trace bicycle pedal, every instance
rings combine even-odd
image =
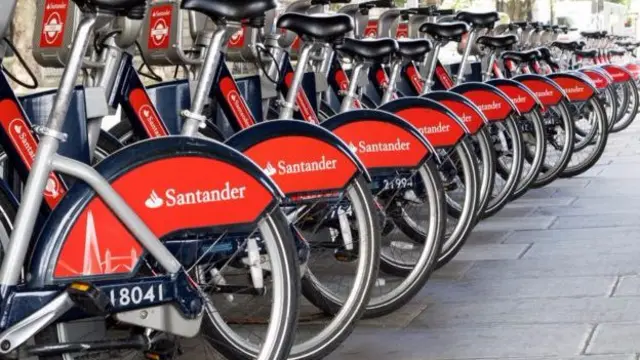
[[[357,252],[353,251],[354,250],[338,249],[334,254],[335,259],[341,262],[353,262],[357,260],[358,256]]]
[[[77,307],[83,310],[86,314],[99,316],[107,314],[112,310],[112,305],[109,296],[91,284],[86,282],[72,282],[67,288],[67,292]]]
[[[176,342],[166,339],[158,342],[154,344],[152,349],[144,352],[144,358],[151,360],[172,360],[183,353],[180,347]]]

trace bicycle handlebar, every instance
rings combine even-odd
[[[312,0],[311,3],[311,5],[320,5],[339,4],[348,4],[352,1],[350,0]]]
[[[374,0],[365,2],[359,4],[359,8],[362,9],[383,8],[395,8],[395,4],[393,0]]]

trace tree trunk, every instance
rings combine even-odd
[[[32,40],[34,29],[34,18],[36,11],[36,4],[39,1],[29,0],[18,0],[17,3],[11,26],[12,38],[13,42],[20,53],[27,63],[27,64],[34,73],[39,82],[42,80],[40,67],[35,61],[32,55]],[[19,79],[24,80],[28,83],[30,80],[26,75],[26,71],[14,56],[9,63],[5,60],[8,69],[12,74],[16,75]],[[12,84],[14,89],[18,92],[26,90],[17,84]]]

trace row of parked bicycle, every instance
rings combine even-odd
[[[432,272],[453,260],[477,223],[534,188],[545,186],[558,178],[580,175],[596,164],[607,144],[608,134],[628,128],[638,112],[638,67],[633,56],[637,43],[600,32],[582,33],[584,41],[556,41],[568,28],[521,22],[497,26],[499,15],[425,7],[400,10],[390,0],[349,4],[348,0],[299,0],[278,13],[276,0],[132,0],[38,0],[33,57],[44,67],[64,68],[58,89],[18,97],[7,79],[35,88],[23,75],[4,70],[0,76],[0,131],[4,176],[0,186],[1,291],[0,357],[64,359],[100,355],[116,358],[143,356],[153,360],[185,357],[216,358],[215,351],[230,359],[322,359],[349,337],[358,319],[384,316],[404,306],[425,286]],[[439,60],[439,50],[451,42],[463,44],[455,78]],[[7,30],[17,1],[0,4],[0,35]],[[163,80],[153,69],[157,66],[175,66],[182,79]],[[25,62],[6,36],[0,56],[12,49],[17,62]],[[103,121],[118,110],[119,122],[106,132]],[[135,54],[140,54],[146,69],[134,67]],[[335,14],[327,15],[329,5],[344,4]],[[145,88],[141,75],[160,82]],[[375,8],[383,9],[377,21],[369,17]]]

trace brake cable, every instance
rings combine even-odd
[[[16,47],[8,37],[1,38],[13,52],[23,68],[24,68],[31,79],[33,84],[28,84],[24,82],[19,79],[7,69],[4,65],[0,65],[0,67],[5,74],[13,81],[22,86],[28,89],[35,89],[39,87],[39,84],[35,75]]]
[[[282,78],[282,76],[278,62],[274,55],[264,47],[260,46],[256,46],[256,50],[257,58],[254,62],[255,66],[260,68],[263,73],[268,80],[272,83],[277,85]],[[277,76],[274,80],[271,76],[266,68],[261,54],[262,52],[266,53],[271,59],[277,68]]]
[[[157,82],[162,82],[163,78],[156,73],[148,63],[142,52],[142,48],[138,40],[136,40],[135,43],[137,49],[140,54],[141,59],[142,63],[137,70],[138,74],[142,76]],[[149,71],[148,73],[142,72],[142,69],[146,66]]]

